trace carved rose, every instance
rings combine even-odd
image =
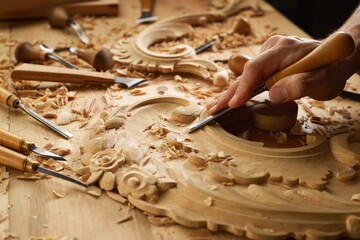
[[[130,195],[135,198],[139,199],[143,199],[150,202],[155,202],[158,197],[158,189],[156,185],[157,180],[154,176],[149,173],[144,171],[136,167],[132,167],[128,169],[123,173],[119,173],[116,178],[119,193],[124,196],[127,197]]]
[[[95,172],[100,170],[114,172],[121,166],[122,166],[125,161],[125,160],[122,156],[121,159],[118,155],[118,151],[115,149],[107,149],[94,154],[90,160],[90,172]]]

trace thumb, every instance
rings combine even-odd
[[[296,74],[289,76],[285,77],[281,79],[272,86],[269,92],[269,96],[272,102],[278,103],[290,101],[298,99],[304,97],[306,92],[305,85],[305,77],[306,73],[298,73],[300,74]]]

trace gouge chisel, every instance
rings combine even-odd
[[[312,51],[299,60],[292,64],[279,71],[273,75],[269,78],[265,80],[265,84],[261,87],[255,90],[252,97],[270,89],[277,81],[287,76],[298,73],[311,71],[325,66],[338,61],[347,57],[352,54],[355,48],[355,44],[352,38],[348,33],[342,32],[338,32],[331,35],[326,39],[317,47]],[[233,109],[228,106],[220,111],[203,119],[196,123],[192,125],[188,128],[189,133],[194,132],[208,123],[214,120]]]
[[[0,128],[0,145],[11,149],[17,151],[25,153],[32,152],[36,153],[48,159],[51,158],[55,160],[65,161],[67,160],[60,156],[35,146],[35,144],[29,141],[22,137],[10,132]]]
[[[22,103],[20,99],[13,93],[1,87],[0,88],[0,102],[1,102],[11,107],[15,108],[19,108],[37,120],[66,138],[71,138],[72,134],[60,128],[39,115],[28,108],[24,105]]]
[[[21,154],[15,151],[9,149],[2,146],[0,146],[0,163],[9,167],[11,167],[22,171],[33,172],[39,172],[59,178],[72,182],[84,187],[88,186],[84,183],[80,181],[54,171],[41,167],[38,163],[27,156]]]

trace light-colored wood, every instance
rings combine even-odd
[[[46,81],[51,82],[75,83],[84,84],[93,84],[97,85],[106,84],[114,84],[115,75],[108,73],[103,73],[92,71],[73,69],[64,68],[60,67],[55,67],[42,65],[30,64],[25,63],[18,66],[12,71],[11,75],[13,79],[24,80]]]
[[[345,133],[347,134],[342,134],[335,136],[334,137],[330,139],[330,148],[332,152],[332,153],[339,161],[349,165],[350,166],[354,166],[359,164],[360,160],[360,151],[357,147],[357,151],[355,146],[359,146],[360,138],[360,134],[358,133]],[[351,146],[353,143],[354,147]]]
[[[19,153],[9,149],[2,146],[0,146],[0,163],[6,166],[17,169],[18,170],[24,171],[25,170],[24,163],[26,159],[27,161],[27,156],[23,155]]]
[[[70,16],[78,14],[81,15],[117,15],[119,12],[118,5],[119,1],[115,0],[98,0],[96,1],[88,1],[72,3],[61,5],[66,11]],[[6,12],[1,14],[0,19],[4,20],[15,19],[21,19],[42,18],[47,18],[52,7],[47,7],[42,6],[35,9],[28,10],[24,10],[12,12]]]
[[[69,3],[74,2],[79,2],[83,0],[50,0],[52,1],[44,0],[35,0],[30,2],[28,1],[19,0],[15,0],[13,1],[7,1],[1,2],[0,7],[0,13],[12,12],[15,11],[29,9],[35,9],[39,7],[48,6],[55,6],[61,4]]]
[[[10,148],[16,151],[29,151],[29,145],[32,144],[27,142],[24,138],[19,136],[15,134],[0,128],[0,145],[5,147]]]
[[[305,72],[309,71],[325,66],[329,64],[340,60],[352,54],[355,48],[354,40],[352,38],[348,33],[343,32],[339,32],[333,34],[323,41],[318,47],[295,63],[283,69],[275,74],[269,79],[265,81],[266,86],[270,89],[272,85],[276,83],[280,79],[295,73]]]
[[[232,0],[225,8],[217,11],[207,12],[195,14],[188,14],[181,16],[165,19],[153,24],[140,33],[137,37],[129,40],[119,40],[112,50],[115,61],[125,64],[130,64],[134,69],[152,71],[158,71],[163,73],[180,72],[184,72],[194,74],[206,79],[211,79],[212,75],[218,70],[217,66],[213,63],[209,61],[196,59],[186,59],[195,56],[195,50],[191,47],[187,45],[182,45],[177,47],[179,53],[171,54],[172,53],[165,54],[153,52],[148,49],[151,45],[164,40],[172,39],[174,40],[186,36],[190,36],[194,34],[191,25],[202,25],[216,21],[224,20],[228,17],[237,13],[248,6],[246,1],[236,0]]]
[[[154,176],[157,180],[154,185],[149,184],[133,196],[129,193],[130,206],[138,206],[129,212],[132,217],[129,221],[117,224],[115,219],[128,207],[111,199],[104,193],[98,198],[89,195],[77,186],[54,178],[41,180],[37,183],[15,179],[20,172],[11,169],[8,204],[14,204],[10,209],[8,228],[22,239],[27,239],[31,236],[46,236],[50,237],[65,236],[70,239],[174,239],[188,239],[198,227],[211,229],[208,233],[212,239],[277,239],[289,237],[318,239],[332,237],[337,239],[340,235],[357,237],[356,232],[358,221],[358,203],[350,200],[355,193],[359,193],[357,177],[347,182],[341,182],[334,175],[347,176],[348,167],[333,158],[323,137],[315,137],[315,142],[307,149],[270,149],[263,147],[261,142],[245,141],[226,133],[220,126],[214,125],[188,140],[185,129],[188,124],[174,122],[169,118],[175,108],[193,103],[203,108],[204,101],[176,87],[173,75],[161,75],[160,79],[149,80],[149,85],[138,88],[147,93],[141,96],[132,96],[127,89],[66,85],[71,90],[77,91],[76,100],[55,111],[60,112],[82,105],[86,99],[98,98],[94,114],[85,127],[80,128],[80,123],[75,121],[63,127],[74,133],[74,138],[70,140],[74,152],[66,157],[69,165],[76,169],[80,166],[81,148],[94,138],[93,132],[98,129],[101,112],[107,111],[114,115],[124,113],[127,117],[123,126],[117,129],[108,129],[98,134],[116,137],[114,148],[121,152],[130,144],[134,150],[147,154],[145,158],[139,157],[136,176],[126,161],[118,170],[133,177]],[[23,41],[33,41],[39,39],[52,46],[63,45],[67,46],[79,44],[77,39],[64,30],[50,29],[47,21],[26,25],[14,24],[11,28],[11,37]],[[140,12],[139,1],[122,1],[123,18],[95,19],[94,30],[86,30],[97,38],[109,36],[107,47],[124,37],[124,32],[131,31],[133,35],[139,30],[128,25],[118,33],[111,28],[119,29],[122,23],[133,22]],[[10,122],[0,120],[1,127],[39,143],[41,147],[54,142],[58,137],[17,110],[11,110]],[[265,3],[259,2],[266,11],[266,16],[259,18],[248,18],[253,30],[261,32],[268,23],[277,27],[281,32],[291,35],[306,35]],[[153,13],[161,17],[179,15],[184,11],[206,10],[203,1],[181,2],[158,0]],[[255,57],[260,45],[255,45],[219,53],[210,51],[201,56],[205,59],[212,59],[218,56],[226,60],[235,50]],[[172,158],[167,148],[169,142],[176,143],[176,155],[189,151],[205,160],[205,164],[199,167],[191,163],[185,156]],[[214,89],[210,82],[200,80],[187,75],[181,75],[183,85],[191,89]],[[165,223],[171,218],[185,226],[155,226],[150,224],[143,211],[167,217],[161,220]],[[326,107],[335,106],[353,106],[350,110],[355,124],[358,119],[356,103],[340,98],[326,103]],[[63,188],[69,193],[63,198],[54,199],[52,191]],[[165,95],[176,96],[171,98],[158,98],[157,87],[166,86]],[[359,79],[355,76],[350,87],[360,88],[356,83]],[[110,103],[106,106],[104,93],[110,95]],[[42,84],[27,86],[42,91]],[[336,115],[332,117],[345,125],[345,120]],[[222,178],[232,180],[224,184],[216,180]],[[150,131],[155,132],[159,120],[159,131],[153,135]],[[300,106],[300,117],[306,115]],[[155,123],[154,128],[144,131],[149,126]],[[331,177],[328,172],[330,168],[335,174]],[[137,183],[137,179],[130,179],[131,184]],[[234,159],[222,160],[228,155]],[[52,84],[50,89],[55,89],[58,85]],[[314,106],[311,110],[321,116],[316,110]],[[151,191],[154,187],[158,190],[155,194]],[[264,152],[264,156],[259,156],[259,152]],[[305,98],[304,104],[310,105]],[[249,11],[243,17],[249,17]],[[135,195],[144,197],[139,199]]]
[[[0,87],[0,102],[7,105],[11,107],[14,107],[14,104],[17,99],[18,101],[18,99],[15,95],[15,94],[2,87]]]

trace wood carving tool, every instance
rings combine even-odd
[[[11,107],[15,108],[19,108],[40,122],[48,127],[61,135],[66,138],[70,138],[74,135],[60,128],[39,115],[28,108],[24,105],[23,105],[21,101],[16,95],[1,87],[0,88],[0,102],[1,102]]]
[[[142,10],[141,17],[135,21],[137,22],[135,23],[142,23],[155,21],[159,18],[157,16],[153,16],[152,17],[151,12],[153,1],[151,0],[141,0],[141,12]]]
[[[61,57],[57,55],[49,53],[34,49],[30,43],[28,42],[23,42],[18,45],[15,50],[15,57],[18,62],[44,62],[48,60],[48,59],[52,59],[59,62],[69,68],[81,69],[81,68],[67,61]]]
[[[196,54],[200,53],[206,50],[211,47],[213,43],[218,39],[215,38],[211,40],[200,46],[195,49]],[[219,37],[220,41],[221,41],[225,38],[221,36]]]
[[[333,34],[326,39],[317,47],[312,51],[299,60],[274,74],[269,78],[265,79],[265,84],[261,87],[255,90],[252,97],[270,89],[277,81],[287,76],[298,73],[311,71],[325,66],[332,63],[336,62],[351,55],[354,50],[355,46],[354,42],[352,38],[348,33],[342,32],[338,32]],[[189,126],[189,133],[194,132],[208,123],[214,120],[228,112],[235,109],[227,107],[220,111],[201,120],[193,125]]]
[[[54,82],[61,82],[83,84],[99,85],[106,84],[121,84],[126,86],[130,88],[139,84],[147,80],[143,78],[137,78],[119,77],[109,73],[98,72],[64,68],[24,63],[15,67],[11,74],[12,79],[25,80],[45,81]]]
[[[90,41],[83,31],[79,24],[70,19],[65,9],[61,7],[54,7],[50,12],[48,19],[51,26],[57,28],[61,28],[69,26],[74,29],[81,41],[85,44],[89,44]]]
[[[343,90],[340,94],[340,95],[342,98],[346,98],[356,101],[360,102],[360,94],[358,93],[351,92],[349,91]]]
[[[9,149],[2,146],[0,146],[0,163],[7,166],[23,171],[32,172],[39,172],[59,178],[72,182],[84,187],[88,186],[84,183],[78,180],[59,173],[42,167],[34,160],[30,158],[15,151]]]
[[[40,49],[45,52],[50,53],[54,53],[58,52],[67,51],[76,55],[81,59],[88,63],[96,69],[96,71],[105,71],[110,69],[114,63],[112,54],[109,49],[103,48],[105,49],[97,50],[86,50],[69,47],[55,49],[47,47],[45,44],[40,44]]]
[[[60,156],[35,146],[35,144],[29,141],[22,137],[10,132],[0,128],[0,145],[14,150],[17,151],[25,153],[32,152],[36,153],[48,159],[51,158],[55,160],[65,161],[67,160]]]

